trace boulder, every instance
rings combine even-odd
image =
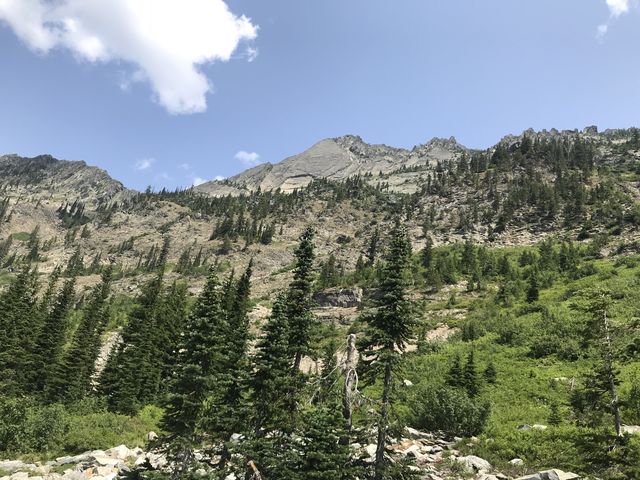
[[[377,446],[374,444],[370,444],[365,447],[365,451],[370,458],[374,458],[376,454],[376,452]]]
[[[467,455],[469,456],[460,457],[455,460],[464,465],[470,473],[477,472],[483,473],[488,471],[492,468],[491,464],[487,461],[481,458],[474,455]]]
[[[520,466],[524,465],[524,461],[522,459],[518,458],[515,458],[511,460],[508,462],[512,465],[516,466]]]
[[[23,462],[19,460],[5,460],[0,462],[0,470],[8,471],[9,472],[17,470],[34,470],[36,467],[36,465]]]
[[[151,431],[147,434],[147,440],[150,441],[154,441],[158,439],[158,435],[155,432]]]
[[[548,427],[546,425],[536,424],[532,425],[524,424],[518,426],[517,429],[523,431],[532,430],[546,430]]]
[[[13,473],[10,477],[10,480],[26,480],[29,478],[29,474],[26,472],[15,472],[17,473]]]
[[[429,433],[423,432],[413,428],[409,427],[405,427],[405,433],[406,431],[408,437],[412,439],[432,439],[433,435]]]
[[[622,425],[622,432],[626,434],[640,434],[640,426],[636,425]]]
[[[125,460],[131,457],[135,457],[137,455],[124,445],[120,445],[110,449],[106,451],[106,455],[120,460]]]
[[[556,469],[552,469],[521,477],[515,480],[580,480],[581,477],[579,475],[569,472],[565,472],[561,470]]]
[[[97,464],[101,465],[105,467],[114,467],[120,463],[121,463],[121,460],[117,458],[113,458],[105,456],[97,456],[93,457]]]

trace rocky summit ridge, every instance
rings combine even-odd
[[[364,142],[361,137],[353,135],[321,140],[302,153],[289,157],[276,164],[266,163],[254,167],[223,181],[208,182],[196,187],[197,191],[213,195],[239,194],[259,190],[266,191],[279,189],[286,193],[306,186],[313,180],[320,179],[341,180],[358,175],[378,175],[418,166],[434,166],[438,163],[453,160],[469,150],[458,143],[454,138],[446,139],[435,138],[410,150],[379,144],[369,144]]]

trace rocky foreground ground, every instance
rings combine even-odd
[[[27,463],[19,460],[8,460],[0,461],[0,472],[6,473],[0,480],[112,480],[125,477],[131,472],[138,469],[165,470],[170,466],[165,456],[157,451],[135,448],[131,449],[123,444],[105,451],[101,450],[89,451],[73,456],[62,457],[46,462]],[[461,455],[454,445],[461,439],[448,439],[443,436],[408,428],[406,437],[398,440],[388,447],[389,458],[393,461],[404,459],[410,460],[420,480],[456,480],[460,479],[491,480],[511,480],[515,477],[496,471],[488,461],[473,455]],[[554,469],[544,471],[518,477],[516,480],[581,480],[579,475]],[[365,445],[353,444],[354,455],[365,462],[372,462],[375,454],[375,444]],[[196,456],[201,466],[197,469],[204,477],[217,460],[197,451]],[[526,471],[526,466],[522,460],[514,459],[510,462],[514,471]],[[236,480],[236,476],[232,474],[225,480]],[[149,437],[152,441],[155,434],[150,432]]]

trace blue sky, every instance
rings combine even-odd
[[[613,128],[640,125],[640,8],[634,0],[401,0],[324,0],[320,1],[268,0],[166,0],[64,0],[57,8],[43,0],[0,0],[0,56],[3,68],[0,77],[0,152],[27,155],[46,153],[65,159],[80,159],[108,170],[110,174],[132,188],[188,186],[195,180],[232,175],[259,161],[276,162],[303,150],[320,139],[349,133],[361,135],[368,142],[410,147],[436,136],[454,136],[466,146],[484,148],[496,143],[502,136],[529,128],[580,128],[591,124]],[[163,7],[129,10],[137,1],[139,6],[155,2]],[[46,29],[50,24],[59,25],[54,33]]]

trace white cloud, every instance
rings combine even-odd
[[[215,176],[214,179],[216,181],[222,181],[226,179],[226,177],[218,175],[219,176]]]
[[[610,10],[612,16],[616,17],[628,12],[630,7],[630,0],[605,0]]]
[[[192,186],[197,186],[207,182],[207,180],[203,178],[197,176],[192,178]]]
[[[180,168],[180,169],[188,171],[191,170],[191,166],[187,163],[183,163],[177,166]]]
[[[207,109],[206,96],[212,89],[210,82],[198,67],[216,61],[228,61],[241,42],[256,39],[258,29],[247,17],[234,15],[223,0],[0,0],[0,16],[29,47],[38,53],[46,53],[55,48],[69,49],[78,59],[94,62],[122,61],[133,66],[127,79],[119,82],[121,88],[128,90],[133,82],[148,81],[153,89],[155,99],[172,114],[201,112]]]
[[[240,162],[244,165],[250,167],[258,165],[260,162],[260,155],[255,152],[249,152],[243,150],[236,152],[234,159]]]
[[[245,54],[248,62],[252,62],[258,57],[259,51],[257,48],[249,46],[246,50]]]
[[[613,21],[622,15],[628,13],[632,5],[632,1],[636,0],[606,0],[606,3],[609,9],[610,13],[609,19],[604,23],[598,26],[597,31],[596,37],[601,40],[608,32],[611,25]]]
[[[144,158],[146,159],[141,159],[136,161],[134,165],[134,168],[139,171],[147,170],[148,169],[155,163],[155,159],[151,158]]]

